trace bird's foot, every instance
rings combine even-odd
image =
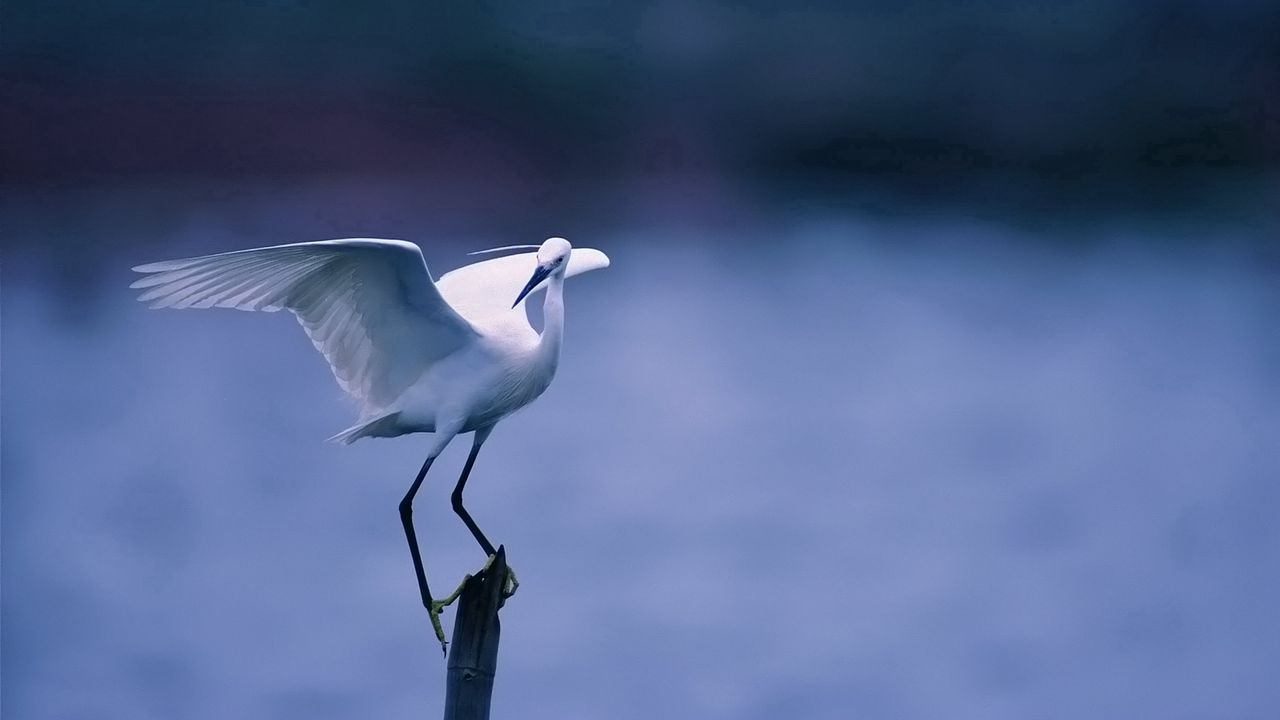
[[[448,595],[438,600],[432,600],[427,607],[428,612],[433,629],[446,657],[448,645],[440,617],[446,608],[455,603],[474,576],[468,573],[455,589]],[[519,586],[519,582],[513,569],[508,566],[507,571],[506,583],[503,589],[503,600],[514,595]],[[497,555],[489,555],[480,572],[489,570]]]
[[[518,589],[520,584],[515,573],[514,569],[509,566],[506,579],[506,584],[503,590],[503,599],[509,598],[515,594]]]
[[[458,599],[466,586],[473,576],[468,573],[453,592],[441,599],[431,601],[427,609],[429,614],[433,629],[442,648],[442,652],[447,656],[447,643],[440,617],[444,610]]]
[[[445,605],[439,602],[432,601],[427,608],[431,623],[436,637],[442,648],[442,652],[447,658],[447,651],[448,643],[445,638],[444,630],[440,619],[440,615]]]
[[[505,584],[502,594],[504,600],[513,596],[518,589],[520,584],[513,568],[508,564]],[[496,558],[496,554],[491,554],[487,558],[480,572],[489,570]]]

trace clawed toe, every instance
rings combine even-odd
[[[508,564],[502,596],[504,600],[513,596],[519,588],[520,584],[513,568]],[[482,570],[483,572],[489,570],[496,559],[496,554],[490,554],[487,558]]]
[[[439,600],[432,600],[427,608],[433,629],[445,655],[447,656],[447,643],[440,617],[445,609],[456,601],[472,576],[467,574],[455,590],[447,596]]]
[[[453,604],[461,595],[473,575],[467,574],[452,593],[445,597],[438,600],[433,600],[428,603],[427,609],[433,629],[446,657],[448,644],[445,638],[443,626],[440,618],[446,608]],[[514,595],[518,589],[520,584],[513,569],[508,566],[502,594],[504,600]],[[489,555],[480,572],[488,571],[496,559],[496,555]]]
[[[438,641],[441,645],[443,654],[447,657],[447,643],[440,618],[440,614],[446,604],[432,601],[427,609],[434,632]]]

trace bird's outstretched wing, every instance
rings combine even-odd
[[[437,284],[442,295],[463,317],[477,326],[511,328],[517,331],[530,331],[525,305],[528,296],[513,309],[511,304],[532,274],[537,264],[537,252],[528,252],[504,256],[467,265],[444,274]],[[565,273],[567,277],[606,267],[610,261],[604,252],[590,248],[573,248]],[[545,288],[545,280],[530,295]]]
[[[444,300],[433,282],[418,246],[404,241],[375,239],[344,239],[275,246],[141,265],[132,269],[148,274],[130,286],[144,290],[138,300],[152,302],[152,308],[203,308],[218,307],[271,312],[286,309],[294,313],[317,349],[326,357],[341,388],[361,402],[367,413],[387,406],[430,366],[476,337],[475,329]]]

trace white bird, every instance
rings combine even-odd
[[[346,444],[365,437],[391,437],[420,432],[434,433],[427,458],[399,506],[423,602],[442,647],[446,646],[438,614],[453,598],[436,602],[429,591],[412,521],[412,501],[432,463],[456,435],[473,431],[472,448],[452,495],[453,508],[490,558],[496,551],[462,505],[462,493],[478,452],[497,422],[534,400],[546,390],[556,373],[564,331],[563,279],[610,265],[603,251],[572,247],[564,238],[550,238],[534,251],[508,255],[464,266],[433,281],[418,246],[401,240],[348,239],[290,244],[145,264],[132,269],[147,275],[131,284],[153,308],[226,308],[271,312],[287,309],[295,315],[316,347],[328,361],[339,384],[361,406],[360,422],[330,438]],[[540,335],[530,325],[524,303],[528,294],[545,289],[544,328]],[[530,249],[536,246],[501,247],[486,252]]]

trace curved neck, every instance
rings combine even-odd
[[[543,309],[544,327],[540,337],[539,348],[539,353],[545,356],[553,365],[558,362],[560,349],[563,340],[564,318],[563,287],[564,279],[563,274],[557,273],[549,277],[546,289]]]

